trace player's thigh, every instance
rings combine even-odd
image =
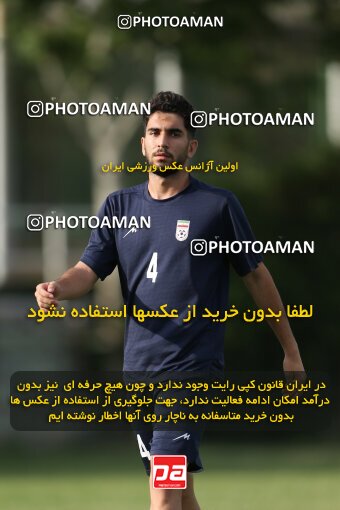
[[[150,490],[151,510],[157,510],[161,508],[182,509],[182,499],[183,489],[172,489],[158,488],[154,488],[153,484],[153,480],[152,465],[151,467],[150,478],[149,482]]]

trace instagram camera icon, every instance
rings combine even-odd
[[[193,239],[190,245],[190,249],[191,255],[196,256],[203,256],[207,254],[207,241],[204,239]]]
[[[43,105],[42,101],[29,101],[27,104],[27,115],[30,117],[41,117],[43,114]]]
[[[132,17],[129,15],[119,15],[117,21],[117,25],[119,29],[130,29],[132,25]]]
[[[43,216],[40,214],[31,214],[27,216],[27,229],[30,231],[41,231],[43,228]]]
[[[190,119],[190,123],[193,128],[202,128],[206,127],[207,123],[207,113],[204,111],[192,111],[191,114]]]

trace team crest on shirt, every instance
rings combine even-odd
[[[187,239],[188,237],[190,222],[191,221],[185,220],[177,220],[176,233],[176,239],[179,241],[183,241]]]

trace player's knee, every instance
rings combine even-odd
[[[182,490],[166,489],[158,489],[152,492],[151,499],[151,510],[174,510],[181,509],[181,502]]]
[[[189,488],[187,488],[182,491],[182,499],[185,500],[191,499],[193,495],[193,490]]]
[[[192,487],[188,487],[182,491],[182,501],[185,506],[186,506],[190,503],[192,503],[196,501],[196,499],[193,488]]]

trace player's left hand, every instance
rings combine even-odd
[[[283,363],[283,369],[285,373],[288,372],[296,372],[305,373],[305,371],[301,358],[300,354],[297,350],[297,352],[293,354],[285,354],[284,360]]]
[[[283,363],[283,368],[285,376],[287,383],[295,381],[299,384],[303,384],[307,377],[301,358],[299,351],[297,351],[292,354],[287,354],[286,352]]]

